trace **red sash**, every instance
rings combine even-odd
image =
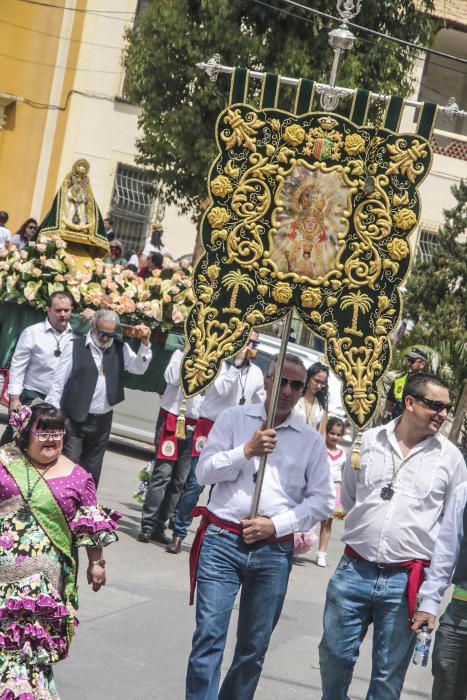
[[[196,427],[194,433],[192,447],[192,457],[199,457],[201,452],[204,448],[205,443],[214,423],[214,422],[208,419],[204,418],[199,418],[196,423]]]
[[[177,416],[160,408],[160,413],[165,419],[160,431],[160,436],[157,448],[157,458],[170,461],[178,461],[178,439],[176,435],[176,428]],[[196,424],[196,420],[186,417],[185,422],[186,426]]]
[[[196,585],[196,579],[198,562],[202,544],[208,525],[211,523],[241,537],[243,534],[243,529],[240,523],[224,520],[218,517],[207,508],[196,506],[191,513],[192,517],[196,517],[201,516],[202,518],[190,550],[189,564],[190,576],[190,598],[189,605],[193,604]],[[276,542],[293,541],[293,533],[282,537],[278,537],[272,536],[260,542]]]
[[[369,562],[360,555],[347,544],[343,553],[346,555],[381,568],[403,568],[408,569],[409,574],[408,579],[406,593],[409,611],[409,626],[412,625],[415,610],[417,594],[424,580],[424,569],[430,565],[430,561],[426,560],[416,559],[402,562],[392,563],[380,563]]]

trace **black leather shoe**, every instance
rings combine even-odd
[[[148,543],[150,540],[150,534],[147,534],[142,531],[140,532],[139,532],[136,539],[137,539],[137,541],[144,543]]]
[[[158,531],[153,532],[151,536],[150,537],[151,540],[159,543],[164,545],[168,545],[170,543],[170,539],[165,535],[164,531],[162,531],[158,530]]]

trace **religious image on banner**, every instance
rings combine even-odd
[[[276,108],[278,76],[266,75],[261,108],[245,103],[248,71],[236,68],[232,82],[231,103],[219,115],[216,126],[218,153],[207,179],[211,202],[203,217],[200,230],[204,251],[193,272],[193,285],[196,301],[186,321],[187,344],[181,372],[181,383],[186,398],[204,391],[216,377],[222,363],[246,345],[252,329],[279,321],[294,308],[307,328],[325,341],[327,364],[341,382],[343,407],[356,427],[361,429],[372,419],[378,404],[379,384],[391,358],[390,335],[399,321],[402,307],[400,289],[409,271],[411,251],[408,239],[420,217],[419,187],[432,165],[430,139],[437,107],[429,102],[421,108],[415,133],[398,133],[403,99],[390,97],[369,124],[370,93],[361,89],[355,93],[348,115],[310,111],[313,83],[302,80],[297,91],[296,115]]]
[[[345,237],[346,227],[345,211],[350,205],[347,187],[339,172],[325,173],[311,170],[304,164],[297,164],[285,179],[282,187],[278,189],[276,200],[278,207],[274,210],[273,223],[276,233],[271,234],[271,258],[280,272],[292,272],[310,278],[320,277],[335,269],[340,246],[339,240]]]

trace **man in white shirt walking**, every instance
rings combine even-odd
[[[428,566],[439,533],[441,518],[449,497],[457,485],[467,478],[465,463],[459,450],[438,432],[450,410],[448,387],[442,380],[430,374],[416,373],[408,377],[404,388],[402,416],[383,426],[364,432],[360,453],[360,469],[353,469],[348,462],[344,470],[341,494],[342,503],[347,513],[343,540],[346,544],[344,555],[329,582],[324,615],[324,631],[320,646],[320,669],[324,700],[347,700],[355,662],[369,626],[373,622],[373,663],[370,684],[365,700],[398,700],[414,647],[415,636],[411,629],[417,592],[423,580],[424,567]]]
[[[0,252],[8,249],[11,243],[11,232],[6,226],[9,217],[7,212],[2,210],[0,213]]]
[[[465,700],[467,696],[467,504],[467,481],[457,487],[447,506],[433,555],[427,579],[420,589],[420,603],[412,629],[417,633],[423,625],[427,625],[430,631],[433,630],[442,596],[452,581],[454,588],[451,601],[441,618],[439,628],[436,634],[432,662],[432,670],[434,678],[432,700]]]
[[[21,333],[11,361],[8,387],[9,397],[9,409],[10,413],[23,405],[30,405],[35,398],[44,399],[49,390],[62,354],[73,337],[73,332],[69,323],[73,307],[73,298],[68,292],[58,291],[51,295],[46,307],[47,318],[43,321],[28,327]],[[7,426],[1,440],[1,444],[11,441],[13,437],[11,426]]]
[[[329,471],[324,440],[316,431],[291,414],[303,390],[307,371],[300,359],[287,353],[283,366],[274,429],[263,429],[270,400],[277,359],[272,360],[265,379],[266,403],[238,406],[225,410],[215,423],[195,471],[199,484],[215,484],[192,549],[191,558],[191,580],[197,584],[196,630],[194,634],[187,675],[186,700],[251,700],[255,692],[272,632],[280,616],[292,563],[294,532],[304,531],[331,514],[334,504],[334,494]],[[241,592],[236,648],[232,663],[219,692],[221,665],[231,613],[240,586]],[[256,475],[260,458],[264,453],[268,455],[258,515],[250,518]]]
[[[46,401],[62,409],[69,421],[67,441],[63,451],[65,455],[91,473],[97,488],[100,476],[104,454],[108,443],[112,422],[113,406],[124,400],[124,370],[134,374],[145,374],[153,353],[149,343],[150,329],[141,324],[141,344],[136,355],[127,344],[117,340],[116,336],[120,320],[118,314],[109,310],[98,310],[91,319],[91,328],[86,336],[78,336],[66,347]]]
[[[173,515],[191,467],[193,437],[202,397],[196,397],[185,402],[180,386],[179,375],[183,353],[177,349],[173,354],[164,374],[167,385],[160,402],[160,409],[156,425],[155,446],[155,462],[142,509],[141,530],[137,537],[138,542],[147,543],[151,540],[168,546],[170,540],[165,533],[165,524]],[[184,416],[184,437],[177,435],[177,422],[181,412]]]
[[[193,439],[192,457],[190,470],[183,493],[177,506],[176,513],[171,523],[173,534],[172,542],[167,546],[166,551],[173,554],[178,554],[181,550],[183,540],[186,536],[193,517],[191,513],[196,506],[200,495],[205,488],[196,481],[195,470],[200,454],[215,421],[226,408],[237,405],[248,405],[254,403],[263,403],[265,399],[264,378],[263,373],[259,367],[250,361],[256,356],[259,340],[259,334],[254,329],[246,347],[242,350],[229,362],[224,363],[216,380],[207,390],[200,409],[200,416],[196,423]]]

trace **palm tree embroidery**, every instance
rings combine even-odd
[[[240,288],[247,292],[253,291],[254,287],[254,283],[247,274],[243,274],[239,269],[228,273],[221,279],[227,290],[233,289],[229,307],[223,308],[223,312],[232,313],[241,313],[241,309],[236,307],[236,302]]]
[[[358,316],[359,312],[367,312],[371,309],[372,302],[371,297],[358,291],[355,293],[351,293],[343,297],[340,307],[342,310],[353,306],[353,313],[351,327],[345,327],[345,331],[361,337],[364,333],[357,329]]]

